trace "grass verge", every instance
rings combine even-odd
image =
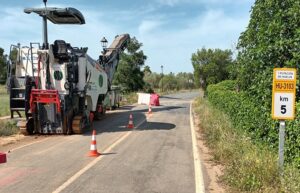
[[[126,105],[131,105],[135,103],[137,103],[138,99],[138,96],[136,92],[129,92],[131,93],[127,93],[122,95],[122,99],[120,103],[121,106]]]
[[[10,115],[9,102],[9,96],[5,87],[5,85],[0,85],[0,102],[1,100],[0,105],[0,117],[3,116],[5,116]]]
[[[264,144],[253,143],[246,133],[238,129],[233,127],[227,115],[211,106],[205,99],[198,98],[195,103],[194,106],[195,111],[199,118],[201,131],[203,132],[207,144],[212,151],[214,161],[224,164],[225,168],[224,175],[221,180],[231,188],[230,192],[290,192],[300,192],[299,182],[300,180],[300,174],[298,168],[291,166],[286,166],[284,176],[280,178],[278,174],[277,161],[277,152],[272,151]]]
[[[12,120],[0,120],[0,136],[8,136],[13,135],[19,133],[19,129],[16,124],[16,121]]]
[[[5,116],[10,115],[9,102],[9,96],[6,94],[0,94],[0,117],[3,116]]]

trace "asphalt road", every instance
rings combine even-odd
[[[67,192],[81,192],[128,193],[134,192],[139,193],[146,192],[195,193],[194,163],[192,147],[192,141],[190,125],[190,101],[200,94],[196,92],[164,96],[160,100],[161,106],[152,108],[152,116],[147,115],[148,107],[139,105],[125,108],[109,114],[102,120],[94,123],[94,127],[97,131],[97,147],[102,156],[95,158],[87,156],[91,141],[91,130],[82,135],[62,136],[52,136],[46,137],[39,141],[12,149],[8,156],[8,162],[0,165],[0,193]],[[133,114],[135,129],[127,129],[129,113]]]

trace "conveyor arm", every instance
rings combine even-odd
[[[100,57],[100,62],[103,66],[108,76],[108,80],[110,85],[112,84],[113,77],[116,69],[119,62],[119,58],[122,51],[126,48],[129,41],[130,41],[130,37],[129,34],[121,34],[123,35],[118,35],[112,43],[104,52]]]

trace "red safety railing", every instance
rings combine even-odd
[[[45,90],[37,89],[33,89],[31,90],[30,101],[30,106],[31,112],[34,112],[35,110],[35,103],[40,103],[51,104],[55,103],[56,105],[57,112],[60,112],[61,109],[60,104],[59,94],[57,90]]]

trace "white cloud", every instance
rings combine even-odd
[[[92,57],[97,58],[101,49],[100,40],[104,35],[111,43],[115,35],[127,32],[132,36],[136,36],[139,41],[143,43],[143,49],[148,58],[145,64],[150,66],[152,71],[160,72],[160,65],[164,65],[164,71],[167,72],[193,71],[190,59],[192,53],[204,46],[207,48],[232,48],[232,42],[236,42],[239,36],[240,32],[244,31],[249,19],[249,13],[238,13],[233,16],[225,12],[226,8],[222,9],[218,6],[209,6],[205,7],[206,11],[202,11],[195,17],[188,17],[188,12],[180,23],[173,18],[178,18],[178,12],[163,12],[157,13],[158,7],[162,5],[175,6],[181,3],[203,3],[205,0],[153,0],[161,5],[145,4],[143,8],[136,10],[132,8],[124,10],[119,7],[107,10],[97,10],[86,7],[75,6],[85,15],[86,25],[57,25],[49,24],[49,42],[51,43],[56,39],[62,39],[74,46],[81,47],[90,47],[88,52]],[[23,12],[23,8],[14,7],[2,9],[0,14],[4,13],[4,17],[0,17],[1,28],[0,29],[0,47],[3,47],[7,51],[11,42],[15,44],[19,42],[26,46],[33,41],[38,42],[42,42],[42,27],[41,18],[33,13],[28,15]],[[207,0],[206,3],[210,5],[221,3],[235,3],[248,2],[251,0]],[[64,7],[66,5],[51,5],[49,2],[49,6]],[[35,7],[40,7],[40,4]]]
[[[254,0],[156,0],[156,2],[162,5],[164,5],[168,6],[173,7],[180,4],[195,4],[212,5],[218,5],[223,4],[221,5],[228,4],[242,4],[252,2],[254,2]]]
[[[57,39],[62,39],[74,46],[79,47],[89,47],[89,52],[94,58],[98,57],[101,50],[100,40],[104,35],[108,40],[112,41],[114,36],[120,33],[124,33],[117,26],[112,24],[106,18],[106,14],[88,10],[80,10],[84,13],[86,24],[82,25],[55,25],[48,21],[48,33],[49,43],[51,43]],[[21,43],[22,46],[29,46],[29,42],[42,42],[42,20],[37,14],[26,14],[23,12],[23,8],[7,8],[2,11],[5,16],[0,18],[0,22],[2,25],[0,29],[0,47],[3,47],[7,54],[11,44]],[[50,7],[66,7],[63,5],[53,5]]]
[[[145,53],[148,55],[147,65],[150,65],[153,71],[159,71],[160,65],[164,65],[166,72],[194,71],[193,70],[190,59],[192,54],[198,49],[200,49],[204,46],[207,48],[211,48],[232,49],[232,43],[237,41],[240,33],[245,30],[249,19],[247,16],[236,18],[227,15],[221,10],[214,10],[212,9],[200,14],[195,18],[188,21],[185,27],[178,29],[169,29],[163,25],[150,33],[145,34],[141,34],[140,39],[144,44]],[[168,21],[164,20],[163,23],[167,24]],[[163,22],[160,19],[158,22]],[[152,21],[153,23],[157,22]]]
[[[162,22],[161,21],[153,20],[146,20],[142,21],[138,28],[139,34],[143,35],[155,30],[155,29],[159,28],[162,24]]]

